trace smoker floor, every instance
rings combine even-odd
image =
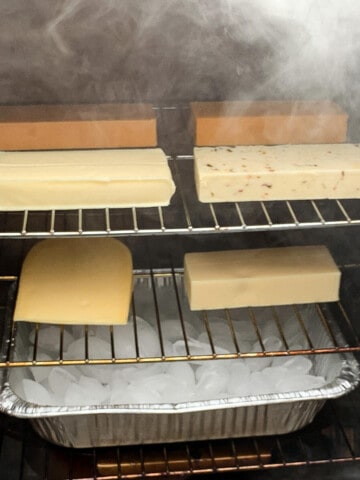
[[[0,477],[9,480],[76,480],[93,478],[108,480],[179,476],[184,477],[203,474],[221,474],[221,478],[228,474],[237,473],[236,478],[254,478],[251,472],[256,471],[256,478],[264,479],[281,478],[281,474],[290,471],[291,478],[313,478],[308,475],[322,475],[326,479],[334,478],[353,479],[355,471],[359,477],[360,467],[360,388],[349,395],[338,400],[328,402],[312,424],[298,432],[282,436],[200,442],[167,445],[123,447],[100,449],[75,450],[57,447],[46,442],[36,435],[28,422],[0,415]]]

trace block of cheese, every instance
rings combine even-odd
[[[102,148],[153,147],[157,145],[156,119],[151,104],[101,104],[97,105],[41,105],[19,106],[0,106],[0,150],[38,150]]]
[[[198,147],[194,149],[195,165],[195,180],[198,197],[201,202],[222,202],[245,201],[277,200],[325,199],[360,198],[360,149],[358,144],[321,144],[317,145],[250,146],[224,147]]]
[[[198,146],[239,145],[260,145],[315,143],[336,143],[346,141],[348,116],[338,105],[329,101],[257,101],[253,102],[235,101],[226,101],[224,102],[195,102],[191,104],[192,120],[192,127],[194,131],[194,144]]]
[[[326,246],[305,246],[303,247],[287,247],[195,253],[186,254],[184,260],[184,275],[185,287],[191,310],[234,308],[252,306],[263,306],[334,301],[338,300],[340,279],[340,273]]]
[[[14,315],[14,320],[31,322],[65,324],[123,324],[127,322],[132,289],[132,258],[129,249],[119,241],[111,238],[85,238],[49,239],[36,244],[30,251],[25,259],[22,267]]]
[[[0,152],[0,210],[16,210],[31,209],[38,210],[113,207],[142,207],[168,205],[175,188],[165,154],[161,149],[115,149],[111,150],[24,152]]]

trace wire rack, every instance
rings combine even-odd
[[[0,367],[49,366],[60,365],[103,365],[197,360],[212,360],[351,352],[360,351],[360,341],[358,331],[341,302],[257,308],[245,308],[217,311],[190,312],[183,286],[183,272],[178,269],[134,272],[134,290],[131,308],[130,323],[126,327],[132,343],[132,353],[124,355],[117,343],[117,336],[123,334],[122,326],[101,326],[101,337],[107,339],[108,349],[100,354],[93,349],[92,338],[100,333],[92,329],[96,327],[86,325],[73,327],[52,325],[53,351],[51,359],[44,359],[41,355],[44,340],[49,336],[49,325],[20,322],[11,322],[17,283],[16,277],[0,277],[0,294],[3,301],[0,308],[3,341]],[[144,353],[143,348],[148,340],[143,339],[144,331],[139,324],[139,317],[146,319],[152,326],[157,338],[152,353]],[[83,338],[82,354],[69,354],[66,349],[66,335],[75,333],[76,337]],[[181,344],[181,350],[174,353],[166,339],[166,329],[169,323]],[[281,346],[275,350],[266,348],[266,338],[273,334],[281,340]],[[191,336],[193,324],[201,332],[203,341],[201,349]],[[224,351],[214,327],[220,320],[221,326],[221,343],[225,339],[226,347]],[[244,344],[241,332],[250,332],[252,341]]]
[[[308,200],[300,201],[252,202],[209,204],[200,203],[197,199],[193,177],[193,157],[184,155],[170,158],[169,162],[177,188],[169,207],[116,209],[107,208],[99,209],[83,209],[64,211],[36,211],[4,212],[0,213],[0,238],[44,238],[56,236],[64,237],[83,236],[134,236],[160,234],[192,234],[205,233],[283,230],[360,225],[360,199],[340,200]]]
[[[181,443],[80,450],[65,449],[49,444],[35,435],[28,423],[17,419],[0,416],[0,471],[10,479],[24,480],[31,478],[35,480],[47,478],[86,479],[95,478],[104,480],[170,477],[213,473],[263,471],[287,467],[297,467],[329,464],[333,470],[338,465],[344,468],[351,462],[360,462],[359,425],[359,392],[356,391],[344,398],[328,402],[312,424],[297,432],[280,436]],[[347,414],[350,408],[352,415]]]

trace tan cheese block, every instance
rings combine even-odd
[[[0,106],[0,150],[41,150],[64,149],[106,148],[147,147],[153,147],[157,145],[156,119],[151,104],[101,104],[99,105],[41,105],[19,106]]]
[[[338,300],[340,279],[340,273],[326,246],[307,246],[303,247],[288,247],[227,251],[196,253],[189,253],[184,256],[184,269],[185,287],[191,310],[233,308],[252,306],[263,306],[334,301]]]
[[[195,102],[191,104],[192,120],[194,132],[194,144],[200,146],[235,145],[261,145],[315,143],[336,143],[346,141],[348,116],[337,104],[327,101],[258,101],[254,102],[234,101],[227,101],[223,102]]]
[[[123,324],[127,322],[132,289],[132,260],[130,250],[119,241],[111,238],[76,238],[72,239],[52,239],[41,241],[32,248],[25,259],[22,268],[14,316],[15,321],[64,324]]]
[[[126,149],[118,150],[61,151],[35,152],[0,152],[0,210],[19,210],[28,209],[39,210],[112,207],[116,208],[157,206],[168,205],[175,188],[165,154],[161,149]]]
[[[359,145],[351,144],[322,144],[318,145],[249,146],[227,147],[199,147],[194,149],[195,163],[195,180],[198,197],[201,202],[222,202],[245,201],[277,200],[325,199],[360,198],[360,150]]]

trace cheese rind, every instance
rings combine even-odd
[[[155,147],[157,143],[157,132],[155,115],[151,104],[100,104],[98,105],[40,105],[18,106],[0,106],[0,150],[42,150],[65,149],[106,148]]]
[[[127,150],[105,150],[49,152],[0,152],[0,210],[13,210],[32,209],[36,210],[114,207],[114,208],[160,206],[168,205],[175,188],[165,154],[161,149],[131,149]]]
[[[329,101],[257,101],[253,102],[239,101],[226,101],[224,102],[195,102],[191,104],[192,120],[192,127],[194,131],[194,144],[200,146],[233,145],[263,145],[313,143],[336,143],[346,141],[348,115],[336,104]]]
[[[327,144],[320,145],[247,146],[229,147],[198,147],[194,149],[195,165],[195,180],[198,197],[201,202],[221,202],[244,201],[277,200],[327,199],[360,198],[360,150],[359,145],[351,144]]]
[[[72,239],[52,239],[41,241],[32,248],[26,257],[22,267],[14,316],[14,321],[19,321],[62,324],[123,324],[127,322],[132,289],[132,258],[129,249],[119,241],[111,238],[74,238]]]
[[[184,258],[184,276],[185,288],[191,310],[214,309],[293,304],[336,301],[339,297],[340,273],[326,246],[306,246],[304,247],[289,247],[193,253],[186,254]]]

